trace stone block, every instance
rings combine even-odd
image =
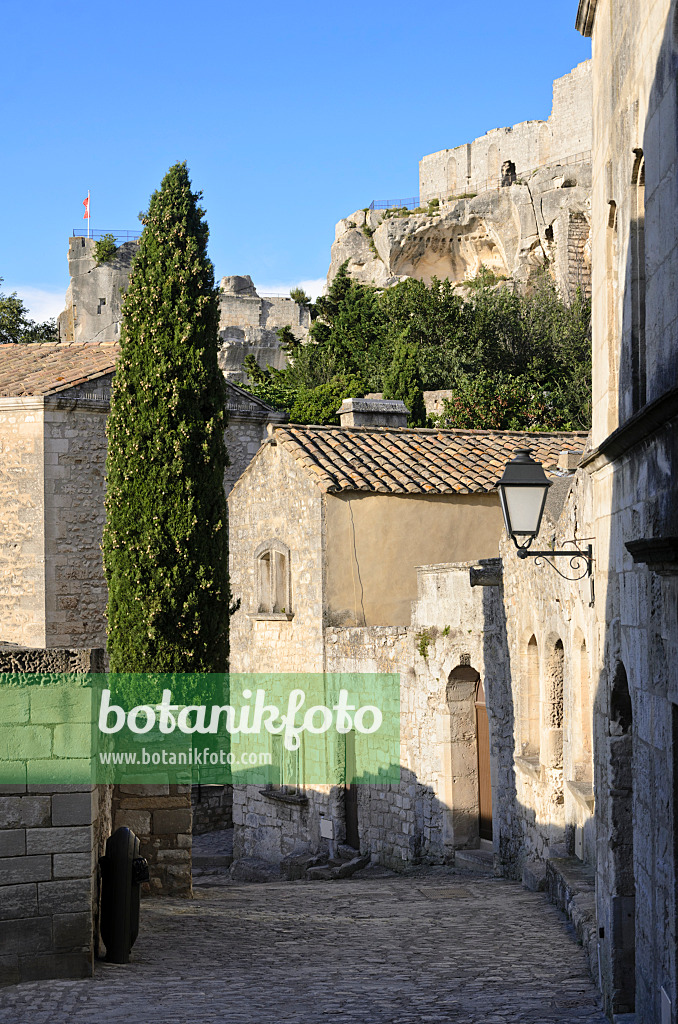
[[[138,836],[146,836],[150,834],[151,830],[151,814],[147,811],[118,809],[115,814],[114,830],[124,826],[128,827]]]
[[[9,857],[20,856],[26,853],[26,833],[24,829],[8,829],[0,832],[0,857]]]
[[[91,912],[92,889],[91,880],[87,879],[67,880],[44,882],[38,884],[38,898],[40,914],[54,914],[84,911]]]
[[[72,913],[56,914],[52,919],[54,949],[59,950],[86,947],[92,943],[92,918],[90,912]]]
[[[187,849],[174,848],[176,849],[159,850],[157,854],[157,863],[187,863],[191,861],[191,851]]]
[[[51,799],[47,796],[6,796],[0,797],[0,829],[7,829],[25,827],[32,827],[49,825],[51,818]]]
[[[82,825],[81,827],[57,827],[28,829],[25,833],[26,839],[26,853],[30,855],[42,853],[76,853],[89,851],[92,846],[92,829]]]
[[[52,798],[52,824],[56,826],[88,825],[96,818],[96,791],[91,792],[55,794]]]
[[[35,883],[6,886],[2,887],[2,898],[0,902],[0,920],[4,921],[19,918],[38,917],[37,887]]]
[[[231,867],[230,872],[231,877],[236,881],[253,882],[266,882],[279,880],[280,876],[280,870],[278,865],[252,857],[246,857],[234,862]]]
[[[28,918],[5,921],[0,932],[0,957],[11,954],[38,952],[49,950],[52,942],[52,917],[32,917]]]
[[[71,979],[91,977],[93,973],[93,960],[91,950],[84,950],[80,952],[68,953],[48,953],[38,956],[28,954],[19,958],[19,968],[22,982],[38,981],[59,978],[67,978]]]
[[[51,876],[51,859],[49,855],[41,856],[24,856],[8,857],[0,859],[0,886],[20,884],[30,882],[39,882],[49,880]]]
[[[191,811],[189,807],[183,809],[161,810],[157,810],[153,812],[153,834],[161,834],[188,833],[191,831]]]
[[[18,958],[13,954],[8,956],[0,956],[0,986],[19,984],[20,976]]]
[[[19,726],[12,726],[0,727],[0,755],[3,761],[27,758],[50,758],[52,751],[52,730],[45,726],[34,726],[29,727]]]
[[[92,871],[92,855],[89,851],[84,853],[73,853],[55,854],[53,858],[53,879],[66,878],[85,878],[90,876]]]
[[[523,886],[529,890],[535,892],[542,892],[546,890],[546,865],[544,861],[528,860],[523,867],[522,880]]]

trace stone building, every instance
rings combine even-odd
[[[472,143],[424,156],[419,165],[419,210],[382,209],[397,202],[378,203],[376,208],[359,210],[337,223],[328,277],[328,285],[346,259],[352,278],[384,288],[410,277],[429,283],[434,276],[460,285],[476,276],[481,265],[524,292],[546,267],[565,301],[573,298],[577,288],[589,295],[591,266],[590,239],[592,74],[589,60],[553,83],[553,110],[547,121],[528,121],[511,127],[494,129]],[[431,200],[435,206],[425,210]]]
[[[118,345],[104,342],[89,344],[0,345],[0,443],[2,450],[0,485],[4,527],[0,552],[4,583],[0,587],[0,638],[5,642],[39,648],[77,648],[106,647],[106,592],[100,548],[104,519],[106,440],[105,428]],[[280,422],[285,417],[232,383],[227,382],[228,427],[224,436],[231,461],[224,478],[227,492],[260,446],[268,422]]]
[[[584,158],[590,162],[592,131],[592,61],[584,61],[568,74],[554,81],[552,112],[547,120],[531,120],[513,126],[493,129],[472,142],[424,156],[419,165],[420,202],[424,203],[433,198],[443,199],[466,192],[479,192],[498,187],[502,182],[502,168],[509,162],[514,177],[521,178],[545,166],[566,166]]]
[[[580,0],[576,27],[593,40],[593,188],[591,213],[593,283],[593,425],[590,443],[572,478],[560,515],[546,520],[534,548],[593,545],[593,577],[565,580],[532,559],[519,560],[510,542],[502,540],[506,702],[495,687],[488,706],[490,725],[513,718],[511,763],[495,759],[493,799],[501,869],[535,886],[543,884],[571,917],[584,943],[609,1016],[652,1024],[675,1023],[678,992],[678,789],[675,758],[678,747],[678,493],[678,351],[676,345],[676,168],[678,145],[675,81],[678,64],[678,8],[674,0],[649,0],[640,13],[612,0]]]
[[[309,308],[282,296],[259,296],[249,276],[222,277],[219,290],[219,329],[220,343],[219,364],[227,379],[242,383],[246,378],[242,365],[246,356],[252,354],[263,369],[268,365],[281,368],[286,364],[286,355],[281,348],[277,330],[288,326],[299,340],[305,340],[310,326]],[[122,318],[122,304],[139,241],[126,241],[119,246],[113,259],[98,265],[94,256],[95,240],[80,236],[69,239],[68,261],[70,281],[66,296],[66,307],[58,319],[59,338],[62,343],[115,343],[119,341]]]
[[[678,365],[676,287],[677,256],[675,222],[678,211],[675,183],[678,143],[675,82],[678,65],[678,11],[674,0],[648,0],[638,11],[614,0],[580,0],[576,28],[592,37],[594,99],[592,228],[593,236],[593,448],[582,464],[593,491],[597,637],[591,660],[595,690],[594,749],[598,843],[596,885],[601,977],[607,1008],[616,1013],[635,1007],[638,1021],[675,1022],[678,997],[677,932],[678,902],[678,785],[675,777],[678,742],[678,680],[676,656],[678,640],[678,490]]]
[[[478,847],[479,837],[477,743],[466,738],[482,679],[494,687],[504,641],[501,601],[491,590],[467,593],[470,561],[497,557],[502,526],[495,481],[514,449],[525,443],[525,433],[407,429],[402,403],[351,399],[341,407],[341,427],[276,427],[234,488],[229,499],[231,586],[241,605],[231,622],[231,669],[235,672],[398,672],[401,677],[401,787],[358,786],[357,800],[346,801],[345,786],[315,786],[290,794],[251,785],[234,789],[235,856],[278,862],[295,851],[320,848],[320,815],[333,818],[336,835],[394,868],[416,859],[447,860],[458,847]],[[587,436],[580,434],[532,434],[543,462],[556,469],[563,452],[582,454]],[[440,668],[432,674],[427,651],[441,633]],[[481,616],[491,602],[495,625],[486,629]],[[448,579],[439,563],[452,559],[456,562]],[[438,593],[438,606],[433,620],[427,619]],[[466,619],[479,625],[472,637]],[[506,673],[495,684],[506,687]]]

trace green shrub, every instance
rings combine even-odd
[[[97,265],[101,265],[110,261],[114,258],[117,252],[117,248],[114,234],[106,233],[99,240],[95,242],[93,247],[94,255]]]

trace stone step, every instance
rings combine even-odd
[[[467,850],[459,850],[455,851],[455,855],[454,866],[465,870],[485,873],[494,871],[494,854],[492,850],[472,849]]]
[[[207,872],[211,870],[228,869],[233,861],[233,855],[229,853],[211,853],[197,854],[193,853],[192,864],[194,870],[198,869]]]

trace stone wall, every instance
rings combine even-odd
[[[503,537],[501,548],[504,571],[504,610],[508,642],[511,707],[514,720],[513,741],[514,779],[509,781],[509,793],[497,792],[500,816],[505,811],[508,819],[501,827],[509,840],[501,858],[510,874],[520,878],[524,870],[543,873],[548,858],[570,855],[595,866],[596,858],[596,834],[593,816],[593,751],[592,742],[595,684],[601,656],[600,641],[604,619],[604,606],[589,607],[593,591],[589,578],[574,583],[564,579],[544,560],[518,559],[512,542]],[[590,478],[581,470],[574,476],[566,474],[552,484],[540,534],[533,544],[534,550],[586,546],[593,534],[593,498]],[[578,575],[565,558],[553,559],[558,568],[572,577]]]
[[[191,798],[192,808],[192,835],[200,835],[218,830],[227,829],[233,827],[233,787],[229,785],[193,785]]]
[[[309,307],[297,304],[291,298],[259,296],[249,276],[239,277],[222,277],[219,298],[220,317],[219,324],[219,334],[222,345],[219,357],[219,363],[227,378],[240,382],[247,380],[243,367],[244,358],[252,353],[260,367],[265,368],[268,364],[280,370],[287,364],[287,356],[280,346],[278,330],[286,326],[290,327],[295,337],[302,342],[307,338],[310,325]]]
[[[112,801],[113,831],[122,826],[128,826],[140,839],[140,855],[148,860],[150,881],[142,884],[142,894],[192,896],[191,869],[192,830],[191,811],[191,785],[123,785],[114,786]]]
[[[571,163],[576,156],[589,155],[592,144],[592,68],[590,60],[576,66],[568,75],[554,81],[552,111],[547,121],[526,121],[511,127],[493,129],[473,142],[425,156],[420,160],[420,200],[423,204],[433,197],[443,198],[468,192],[478,192],[499,186],[504,162],[511,161],[518,177],[541,167]]]
[[[44,524],[43,522],[44,453],[43,402],[36,398],[10,399],[2,398],[0,402],[0,500],[4,525],[0,554],[3,585],[0,589],[0,620],[2,624],[0,641],[40,647],[46,643],[44,614],[45,594]]]
[[[611,0],[579,4],[578,28],[593,36],[594,117],[592,221],[593,283],[593,451],[584,463],[593,483],[596,545],[596,608],[601,619],[597,711],[595,727],[598,851],[596,884],[600,969],[606,1008],[611,1015],[636,1010],[637,1018],[652,1024],[676,1019],[678,1000],[677,938],[678,794],[675,753],[678,742],[678,553],[671,539],[678,537],[676,394],[677,385],[675,277],[678,259],[673,228],[677,210],[675,179],[678,151],[675,79],[678,39],[675,4],[669,0],[647,0],[639,17],[631,17],[630,5]]]
[[[104,500],[107,441],[105,431],[109,403],[104,401],[51,397],[44,400],[44,454],[45,606],[44,610],[46,646],[86,645],[105,646],[107,589],[103,575],[101,541],[105,517]]]
[[[323,552],[322,493],[299,462],[277,445],[274,436],[263,448],[235,485],[229,498],[230,580],[233,597],[240,600],[240,609],[231,617],[231,672],[317,672],[323,670],[322,616]],[[257,560],[274,541],[288,551],[286,574],[289,580],[289,601],[284,612],[259,612]]]
[[[242,382],[247,378],[241,366],[246,355],[253,354],[261,368],[271,365],[281,369],[286,364],[287,356],[281,349],[277,331],[287,325],[299,340],[306,339],[310,325],[309,308],[282,296],[259,296],[250,278],[234,276],[222,278],[219,294],[219,335],[221,343],[219,363],[227,378]],[[137,241],[123,243],[112,260],[97,266],[94,256],[94,240],[81,237],[69,238],[68,262],[70,281],[65,300],[66,308],[58,318],[59,339],[63,342],[119,342],[122,319],[122,305],[138,245]]]
[[[478,786],[474,707],[476,683],[460,682],[458,670],[471,668],[485,684],[491,721],[492,769],[496,782],[509,775],[512,747],[512,721],[505,694],[507,661],[500,590],[469,588],[469,562],[422,568],[418,569],[418,598],[413,607],[413,624],[409,629],[394,627],[327,627],[324,632],[326,672],[398,673],[400,677],[401,721],[401,780],[400,784],[358,786],[358,824],[361,853],[370,853],[374,860],[398,871],[410,863],[453,863],[456,850],[478,847]],[[342,784],[306,787],[297,799],[286,801],[256,786],[234,788],[235,858],[255,858],[277,863],[292,853],[321,851],[327,844],[320,836],[320,815],[332,817],[338,842],[345,840],[344,788]],[[497,832],[495,845],[498,852],[503,847]],[[497,811],[497,821],[504,826],[501,811]]]
[[[58,977],[84,977],[91,975],[96,944],[98,887],[97,861],[111,826],[108,788],[89,785],[23,785],[0,785],[0,985]],[[103,651],[80,650],[39,651],[41,650],[0,649],[0,672],[65,672],[83,674],[103,668]]]

